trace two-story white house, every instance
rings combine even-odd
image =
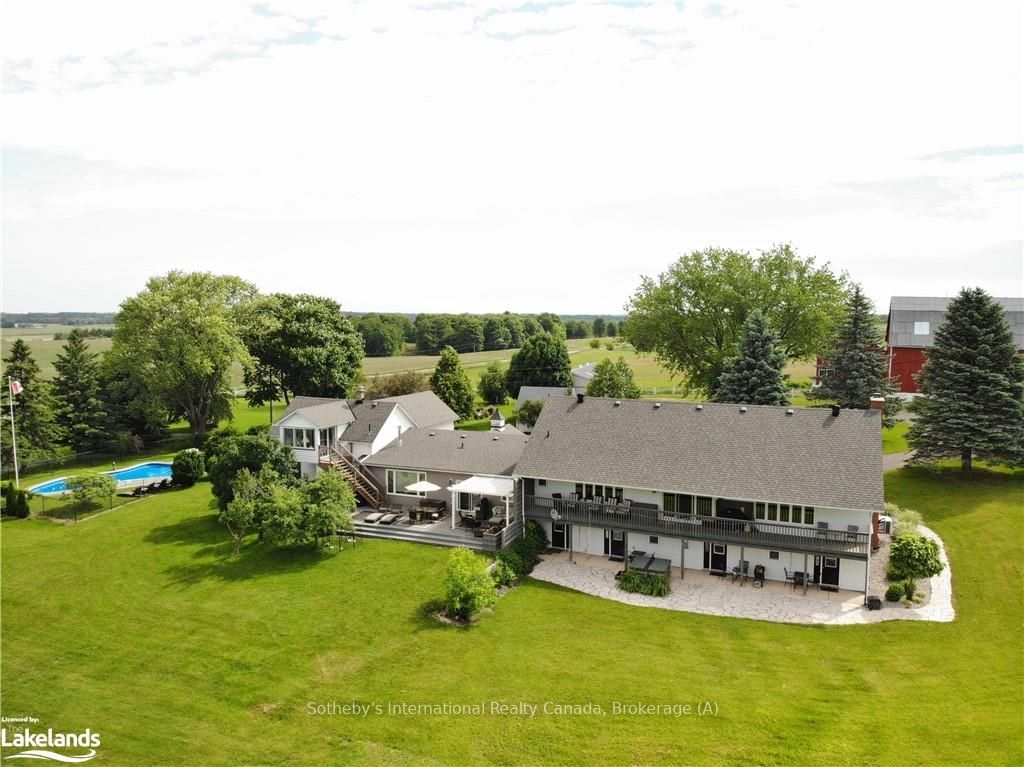
[[[328,448],[333,448],[358,461],[372,455],[407,431],[417,428],[431,428],[437,430],[453,430],[458,416],[430,390],[413,394],[373,400],[360,398],[352,400],[298,396],[293,399],[280,419],[271,428],[272,435],[286,445],[292,447],[303,477],[315,476]]]
[[[621,559],[637,549],[668,560],[684,575],[687,568],[723,574],[739,567],[753,576],[756,565],[764,566],[767,579],[784,580],[796,573],[821,586],[866,591],[868,567],[883,500],[880,409],[856,410],[617,400],[581,396],[548,398],[516,468],[523,514],[544,526],[553,547]]]

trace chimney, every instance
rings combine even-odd
[[[499,408],[495,408],[490,420],[490,430],[493,432],[503,432],[505,428],[506,423]]]
[[[357,403],[361,403],[364,401],[366,393],[366,387],[361,385],[357,389]]]
[[[582,404],[584,401],[584,396],[586,396],[582,393],[577,393],[576,395],[578,404]]]
[[[840,405],[832,405],[831,408],[832,417],[839,417],[841,410]]]
[[[886,402],[885,398],[880,394],[875,393],[869,398],[869,409],[876,410],[883,410]]]

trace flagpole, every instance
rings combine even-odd
[[[19,473],[16,449],[16,437],[13,404],[14,396],[12,385],[12,379],[8,375],[9,404],[10,406],[10,413],[12,436],[12,449],[15,478],[15,486],[20,487]]]

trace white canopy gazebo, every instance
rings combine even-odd
[[[513,493],[514,483],[511,477],[487,476],[473,476],[449,487],[452,494],[452,529],[455,528],[457,501],[457,493],[462,493],[501,497],[504,501],[506,526],[509,522],[509,498]]]

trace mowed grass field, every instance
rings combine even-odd
[[[510,592],[477,625],[464,629],[438,624],[427,613],[441,595],[446,550],[416,544],[364,541],[338,552],[269,549],[252,541],[233,559],[206,483],[156,496],[72,526],[35,519],[2,523],[3,714],[39,716],[40,726],[72,731],[88,727],[102,736],[96,765],[507,764],[1009,765],[1022,763],[1022,618],[1021,544],[1024,473],[982,472],[975,478],[905,469],[886,475],[887,499],[918,509],[944,539],[951,559],[958,618],[953,624],[895,622],[859,627],[803,627],[630,607],[531,580]],[[465,715],[311,715],[315,704],[470,703],[600,704],[605,714]],[[718,716],[613,715],[613,703],[715,703]]]
[[[18,338],[24,339],[31,349],[34,358],[39,366],[41,377],[48,380],[55,375],[54,363],[64,344],[65,340],[55,340],[53,337],[55,333],[69,334],[75,327],[60,325],[44,325],[39,327],[29,328],[5,328],[0,331],[0,356],[6,358],[11,344]],[[92,351],[101,353],[110,349],[112,338],[87,338],[86,342]],[[100,328],[108,329],[114,327],[109,325],[77,326],[81,329]],[[0,375],[4,364],[0,361]]]

